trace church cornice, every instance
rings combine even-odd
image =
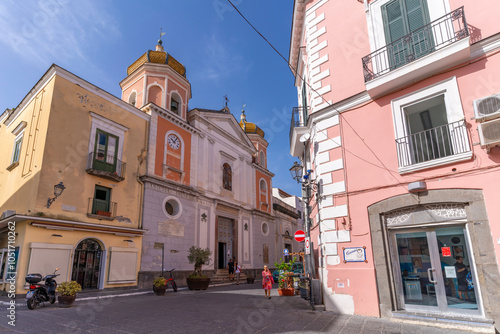
[[[154,112],[158,115],[163,117],[165,119],[191,133],[201,135],[201,131],[190,125],[183,119],[179,116],[171,112],[160,107],[153,103],[150,103],[141,108],[146,112]]]
[[[263,173],[272,178],[273,176],[274,178],[275,174],[271,172],[267,169],[256,163],[252,163],[252,166],[257,170],[258,170]]]
[[[192,187],[159,177],[148,175],[140,176],[140,180],[144,183],[146,188],[151,189],[161,190],[166,193],[171,193],[173,192],[180,197],[184,197],[188,199],[199,198],[202,194],[202,192]],[[152,188],[151,185],[157,186]]]

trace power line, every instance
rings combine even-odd
[[[253,30],[267,42],[271,47],[287,64],[292,70],[294,74],[300,78],[309,88],[312,91],[324,101],[329,107],[333,105],[325,99],[322,94],[319,94],[298,72],[294,66],[290,64],[288,60],[276,49],[272,43],[268,41],[265,37],[238,9],[231,1],[232,0],[227,0],[230,4],[247,23],[251,26]],[[385,165],[377,156],[373,151],[360,136],[341,114],[341,113],[338,109],[334,108],[334,109],[339,115],[351,128],[354,132],[354,133],[373,154],[382,165],[384,167],[377,166],[386,170],[391,176],[395,178],[395,176],[391,173],[395,172],[387,168]],[[350,153],[359,158],[359,156],[348,150],[343,146],[344,150]],[[363,159],[362,160],[367,162],[367,160]]]

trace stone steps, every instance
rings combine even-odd
[[[228,270],[226,269],[218,269],[216,273],[211,277],[211,283],[215,284],[226,283],[232,283],[232,282],[236,283],[236,276],[234,280],[235,281],[230,280],[228,274]],[[247,276],[243,273],[241,273],[240,276],[240,283],[242,282],[246,282],[246,280]]]

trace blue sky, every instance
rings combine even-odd
[[[268,167],[275,175],[273,185],[293,194],[300,195],[299,186],[291,179],[289,170],[295,159],[289,155],[289,128],[292,108],[297,105],[297,95],[293,76],[285,61],[245,22],[226,0],[219,0],[113,1],[88,0],[79,2],[67,0],[1,0],[0,5],[0,111],[16,106],[53,62],[116,96],[121,96],[119,82],[126,77],[126,68],[146,51],[155,47],[161,27],[166,34],[163,38],[163,44],[167,52],[185,65],[193,96],[189,103],[189,108],[222,109],[224,95],[228,96],[230,110],[238,120],[244,103],[248,121],[255,123],[265,131],[268,142]],[[293,0],[234,0],[232,1],[254,26],[288,59]]]

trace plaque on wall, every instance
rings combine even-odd
[[[366,247],[364,246],[362,247],[353,247],[343,248],[344,262],[344,263],[351,262],[363,262],[367,263],[366,256]]]
[[[158,222],[158,234],[160,235],[167,236],[184,237],[184,226],[174,220],[166,220],[168,221]]]

